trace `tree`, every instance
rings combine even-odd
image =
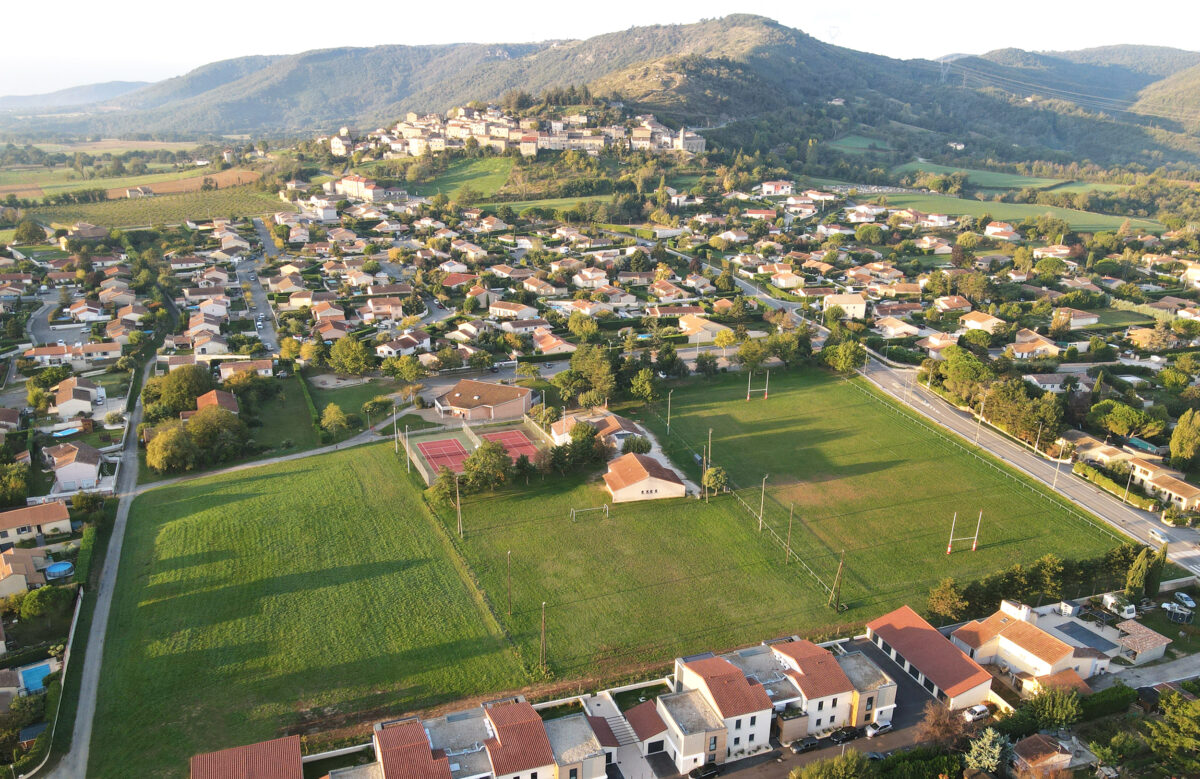
[[[179,424],[173,424],[165,429],[158,430],[146,447],[146,462],[149,467],[161,473],[187,470],[195,466],[198,459],[198,451],[192,440]]]
[[[872,775],[872,767],[866,756],[854,749],[848,749],[842,754],[835,757],[816,761],[795,768],[788,774],[788,779],[859,779]]]
[[[523,479],[526,485],[528,485],[531,477],[536,471],[534,464],[526,454],[520,454],[513,465],[513,473],[516,478]]]
[[[209,406],[199,411],[189,419],[185,431],[192,442],[201,461],[215,463],[232,459],[244,453],[249,434],[246,424],[235,414],[226,409],[216,406]]]
[[[639,435],[633,435],[624,439],[622,443],[622,454],[632,453],[641,454],[646,454],[650,452],[652,447],[650,442],[646,437]]]
[[[836,371],[844,373],[850,373],[864,365],[867,357],[865,348],[856,341],[845,341],[834,346],[822,350],[822,354],[827,364]]]
[[[73,591],[64,587],[46,586],[29,592],[21,602],[21,618],[26,621],[44,617],[52,618],[64,616],[72,604],[73,598]]]
[[[396,357],[389,357],[384,360],[381,367],[383,373],[406,383],[412,383],[418,381],[427,375],[427,371],[418,358],[412,355],[404,355]]]
[[[320,367],[324,364],[328,354],[326,346],[323,341],[310,341],[301,345],[299,353],[299,357],[307,365],[311,365],[314,367]]]
[[[1046,597],[1052,600],[1060,600],[1063,592],[1063,581],[1064,565],[1063,561],[1057,554],[1047,553],[1037,560],[1033,566],[1034,573],[1039,590]]]
[[[697,373],[710,378],[716,375],[719,369],[717,359],[711,352],[706,351],[696,356],[695,361],[695,368]]]
[[[1144,592],[1147,597],[1155,597],[1159,593],[1161,582],[1163,572],[1168,559],[1167,543],[1164,542],[1158,551],[1150,561],[1145,578]]]
[[[463,464],[463,475],[468,484],[475,489],[494,489],[505,482],[510,472],[511,460],[503,444],[490,440],[483,440],[480,446],[466,458]]]
[[[986,330],[978,329],[970,329],[960,337],[960,343],[965,342],[966,346],[980,353],[986,352],[990,345],[991,341],[991,336]]]
[[[655,377],[651,369],[647,368],[642,368],[633,378],[630,385],[630,391],[633,396],[647,403],[653,402],[657,397],[657,390]]]
[[[468,362],[471,367],[480,370],[486,370],[494,365],[494,359],[491,353],[483,350],[471,353]]]
[[[456,481],[455,474],[446,465],[439,470],[429,489],[430,501],[436,504],[448,504],[454,500]]]
[[[46,240],[46,234],[42,227],[32,219],[28,218],[22,220],[17,226],[14,232],[13,240],[15,244],[30,244],[39,243]]]
[[[540,369],[536,363],[523,362],[517,365],[515,371],[515,375],[524,378],[537,379],[541,379]]]
[[[151,380],[143,391],[143,401],[147,399],[147,392],[158,395],[152,399],[161,402],[174,416],[180,412],[195,409],[196,399],[214,388],[214,381],[208,369],[202,365],[189,365],[174,370],[163,376]]]
[[[1072,689],[1052,687],[1043,690],[1028,701],[1028,706],[1037,723],[1038,729],[1058,729],[1072,725],[1080,719],[1082,711],[1080,705],[1078,693]]]
[[[1161,718],[1144,720],[1146,742],[1163,766],[1182,776],[1194,776],[1200,774],[1200,699],[1186,700],[1176,692],[1172,691],[1162,696],[1160,703],[1163,713]]]
[[[28,464],[15,462],[0,466],[0,506],[10,506],[18,504],[24,505],[29,489],[30,468]]]
[[[718,332],[714,339],[715,346],[721,348],[723,357],[727,356],[727,348],[737,342],[736,336],[732,330],[725,329]]]
[[[346,336],[335,341],[330,351],[329,358],[329,365],[336,373],[350,375],[364,375],[373,368],[373,357],[366,344],[351,336]]]
[[[361,411],[368,419],[372,416],[379,418],[394,407],[394,403],[391,398],[386,395],[378,395],[362,404]]]
[[[574,311],[569,317],[567,326],[571,333],[585,343],[593,339],[599,330],[599,326],[594,318],[585,314],[581,311]]]
[[[995,774],[1004,766],[1008,765],[1012,752],[1012,745],[1008,738],[1002,735],[992,727],[987,727],[976,738],[971,740],[969,748],[965,756],[965,761],[968,768]]]
[[[1170,439],[1170,449],[1172,458],[1177,466],[1185,467],[1193,462],[1200,453],[1200,413],[1193,409],[1187,409],[1180,417]]]
[[[917,741],[930,741],[942,746],[950,746],[959,740],[965,731],[965,722],[959,714],[952,711],[945,705],[933,700],[928,700],[924,706],[922,720],[917,729]]]
[[[762,366],[768,357],[766,347],[759,341],[747,340],[741,344],[735,359],[741,364],[744,370],[753,372]]]
[[[301,349],[301,345],[297,339],[289,336],[281,339],[279,346],[281,359],[293,360],[300,356]]]
[[[336,436],[350,427],[347,415],[336,403],[329,403],[323,411],[320,424],[323,430],[327,431],[331,435]]]
[[[1127,571],[1124,594],[1127,598],[1134,599],[1143,597],[1145,593],[1145,585],[1150,563],[1150,548],[1143,548]]]
[[[715,493],[727,491],[729,481],[727,473],[721,466],[713,466],[707,469],[702,477],[702,485],[706,490],[706,500],[707,498],[707,490],[711,490]]]
[[[454,369],[462,366],[463,362],[461,353],[456,349],[447,345],[435,354],[438,361],[439,368],[444,369]]]
[[[930,590],[927,603],[929,612],[946,623],[953,623],[958,621],[969,605],[968,601],[963,597],[961,590],[954,579],[949,577],[941,580],[941,582]]]

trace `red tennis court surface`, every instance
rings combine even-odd
[[[482,433],[481,438],[502,444],[514,463],[522,454],[532,459],[538,450],[537,446],[520,430],[509,430],[500,432]]]
[[[468,456],[468,452],[457,439],[443,439],[433,441],[421,442],[417,444],[418,449],[429,464],[434,475],[443,467],[447,467],[454,472],[459,473],[463,472],[463,462]]]

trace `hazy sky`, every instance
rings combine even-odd
[[[977,53],[1008,46],[1034,50],[1083,48],[1116,43],[1154,44],[1196,49],[1200,6],[1195,0],[1143,0],[1135,4],[1105,0],[1010,0],[1003,2],[928,0],[914,4],[889,0],[850,0],[843,2],[692,0],[688,3],[609,0],[603,3],[563,4],[568,12],[539,14],[537,4],[468,0],[437,3],[349,4],[315,0],[267,3],[260,0],[204,0],[198,3],[154,0],[62,0],[49,6],[27,2],[4,3],[0,12],[6,34],[0,48],[0,94],[34,94],[76,85],[113,80],[156,80],[180,74],[205,63],[250,54],[294,53],[312,48],[462,42],[520,42],[556,38],[582,38],[644,24],[683,23],[740,12],[762,14],[834,44],[901,58],[934,57],[956,52]]]

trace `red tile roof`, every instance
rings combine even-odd
[[[615,748],[620,746],[619,742],[608,723],[603,717],[593,716],[588,715],[587,720],[601,746]]]
[[[652,477],[675,484],[683,484],[678,475],[658,461],[646,455],[634,453],[628,453],[610,462],[608,471],[603,478],[609,488],[614,492]]]
[[[624,716],[640,741],[644,741],[665,731],[666,727],[658,713],[655,700],[648,700],[624,712]]]
[[[772,649],[790,658],[796,669],[788,674],[798,686],[806,699],[812,700],[844,693],[852,693],[855,688],[831,652],[808,641],[802,640],[771,645]]]
[[[724,658],[712,657],[689,662],[684,665],[700,676],[704,681],[720,715],[726,719],[771,709],[772,704],[761,684],[752,682],[735,666]]]
[[[989,673],[968,657],[907,605],[868,623],[867,630],[881,638],[912,664],[948,696],[953,697],[990,681]]]
[[[498,776],[554,765],[555,759],[541,718],[527,701],[516,701],[488,706],[485,711],[495,730],[496,737],[486,740],[485,744],[494,774]]]
[[[303,779],[301,756],[300,736],[294,736],[193,756],[190,762],[190,779]]]
[[[378,761],[382,769],[384,779],[450,779],[451,775],[448,759],[442,750],[432,750],[424,728],[419,720],[414,719],[401,722],[388,723],[378,726],[374,734]]]

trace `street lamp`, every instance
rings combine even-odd
[[[668,437],[670,433],[671,406],[673,391],[673,389],[670,389],[668,395],[668,411],[666,427],[666,430]]]

